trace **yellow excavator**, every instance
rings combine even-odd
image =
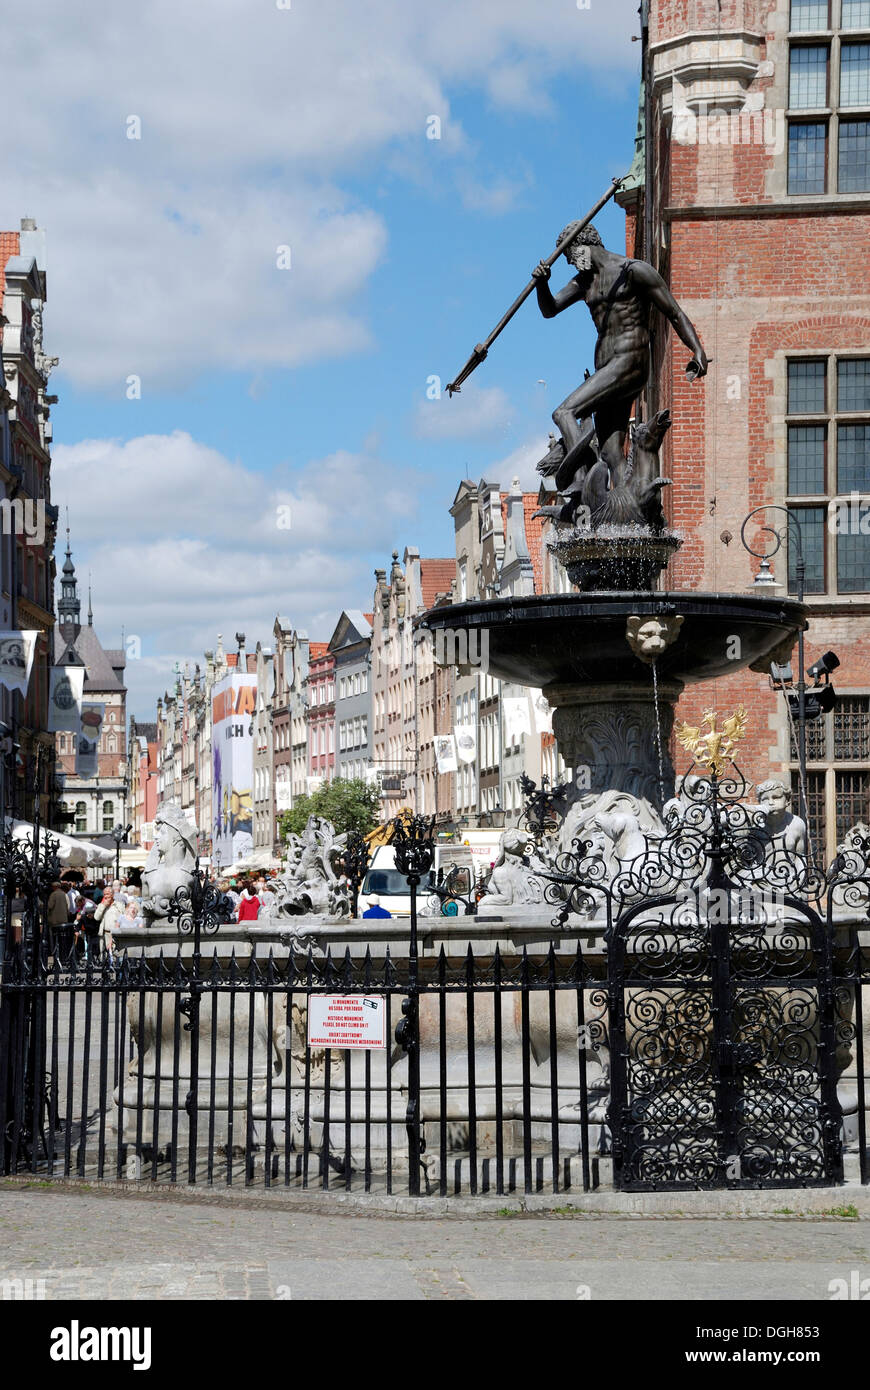
[[[370,855],[376,848],[388,845],[392,837],[395,820],[400,818],[408,823],[414,815],[410,807],[403,807],[389,822],[379,825],[364,835],[364,839],[369,849]]]

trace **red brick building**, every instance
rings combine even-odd
[[[695,324],[712,364],[705,382],[691,385],[683,374],[690,354],[659,318],[645,412],[670,407],[674,421],[662,455],[671,521],[686,539],[664,578],[665,589],[745,591],[760,567],[741,545],[741,525],[751,509],[770,503],[789,507],[802,532],[810,626],[806,640],[807,666],[830,647],[842,662],[834,680],[840,698],[834,711],[809,727],[808,798],[814,842],[827,860],[849,825],[870,818],[870,115],[870,3],[866,0],[643,0],[643,78],[637,154],[628,188],[618,196],[627,214],[627,251],[653,262]],[[741,764],[752,779],[785,771],[798,786],[796,750],[790,745],[784,701],[764,677],[746,671],[717,683],[714,704],[724,712],[743,699],[751,713]],[[795,544],[771,561],[781,594],[796,592]],[[677,713],[694,722],[712,696],[709,685],[687,690]],[[747,527],[748,543],[762,549],[760,523]],[[787,516],[772,511],[758,521],[780,526]]]

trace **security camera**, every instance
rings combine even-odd
[[[840,663],[839,658],[831,650],[823,654],[808,670],[808,676],[818,683],[823,677],[827,680],[832,671],[839,667]]]

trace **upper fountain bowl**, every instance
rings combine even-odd
[[[689,684],[722,676],[762,660],[777,646],[807,627],[805,606],[793,600],[764,595],[638,591],[579,593],[519,596],[458,604],[427,611],[420,624],[436,634],[436,659],[449,663],[478,664],[498,679],[534,687],[607,684],[639,681],[651,669],[629,646],[626,629],[629,616],[671,618],[680,615],[683,620],[675,639],[655,660],[660,677]]]

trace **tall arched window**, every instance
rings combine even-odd
[[[77,832],[85,832],[87,829],[87,806],[85,801],[77,801],[75,808],[75,828]]]
[[[109,800],[103,802],[102,815],[102,828],[104,832],[112,830],[114,823],[114,805],[113,801]]]

